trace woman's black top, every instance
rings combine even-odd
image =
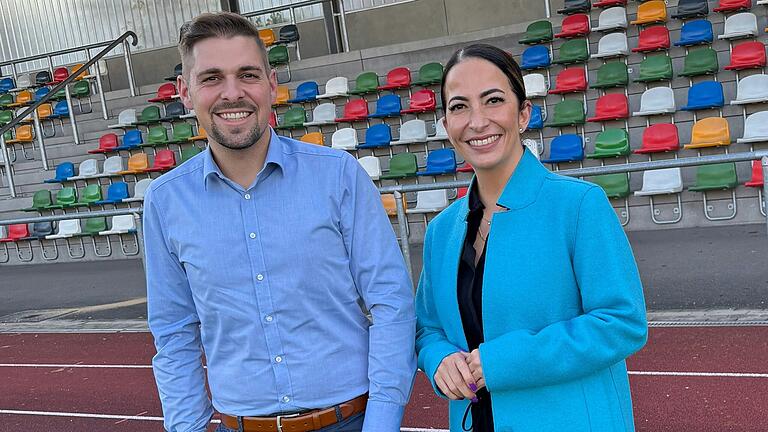
[[[467,220],[467,232],[459,265],[457,285],[459,310],[464,331],[470,352],[478,347],[484,341],[482,321],[482,296],[483,274],[485,259],[485,245],[476,266],[475,263],[476,253],[473,245],[475,241],[480,224],[485,223],[482,219],[484,206],[480,200],[476,182],[468,193],[469,209]],[[472,424],[472,432],[494,432],[490,395],[484,387],[476,393],[480,402],[471,404]]]

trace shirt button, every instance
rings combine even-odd
[[[249,234],[249,236],[251,239],[255,239],[256,238],[256,234],[252,232],[252,233]]]
[[[251,196],[250,194],[245,194],[244,197],[246,200],[250,200]]]
[[[282,357],[280,356],[276,356],[275,358],[275,362],[280,363],[282,362]]]
[[[290,402],[290,398],[288,396],[284,396],[282,399],[283,402],[286,403]]]
[[[257,280],[260,281],[262,281],[264,278],[262,274],[258,274],[257,276]]]
[[[272,322],[273,320],[273,316],[269,315],[268,314],[265,318],[266,321],[268,322]]]

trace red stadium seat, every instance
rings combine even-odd
[[[67,79],[69,75],[69,70],[65,67],[59,67],[54,70],[53,75],[53,79],[51,83],[49,84],[54,85],[60,83]]]
[[[733,47],[731,55],[731,63],[724,68],[727,70],[740,70],[756,68],[762,68],[766,66],[766,50],[764,44],[759,41],[748,41],[739,44]]]
[[[387,73],[386,79],[386,83],[378,87],[379,90],[391,90],[403,88],[408,88],[411,84],[411,80],[410,69],[403,67],[399,67],[393,69]]]
[[[410,100],[409,108],[401,111],[402,114],[411,113],[422,113],[435,111],[436,107],[436,97],[434,91],[430,89],[424,89],[415,92],[411,95]]]
[[[680,148],[678,130],[676,125],[664,123],[651,125],[643,131],[642,147],[634,151],[634,153],[641,154],[654,153],[670,151],[676,151]]]
[[[99,138],[99,144],[98,148],[93,150],[89,150],[88,153],[92,154],[105,153],[116,151],[117,147],[119,146],[117,134],[112,133],[107,134],[103,135]]]
[[[165,171],[170,169],[176,166],[176,162],[175,155],[173,151],[168,149],[164,149],[158,151],[154,158],[152,167],[146,170],[148,172],[156,172]]]
[[[749,10],[752,6],[752,0],[720,0],[718,7],[714,8],[713,11],[718,12],[730,12],[742,10]]]
[[[596,103],[596,115],[586,121],[593,122],[606,121],[610,120],[625,119],[629,117],[629,108],[627,96],[622,93],[615,93],[613,94],[607,94],[599,98]]]
[[[762,169],[761,160],[755,160],[752,164],[752,176],[750,180],[744,184],[745,186],[752,187],[763,187],[764,179]]]
[[[556,34],[555,37],[560,38],[573,38],[586,36],[590,33],[591,29],[589,16],[586,14],[576,14],[564,18],[562,25],[561,32]]]
[[[474,169],[469,162],[464,162],[466,163],[462,166],[457,168],[456,171],[459,172],[474,172]]]
[[[277,126],[277,122],[276,113],[273,111],[270,113],[269,124],[272,128],[275,128]]]
[[[4,238],[0,239],[0,242],[12,242],[21,240],[26,238],[30,236],[28,226],[25,222],[24,224],[13,224],[8,227],[8,236]]]
[[[668,29],[662,25],[655,26],[649,27],[640,32],[638,39],[638,46],[632,49],[633,52],[647,52],[661,50],[668,50],[670,47],[670,38]]]
[[[626,6],[627,2],[627,0],[602,0],[592,4],[593,7],[602,8],[607,8],[617,6]]]
[[[555,79],[556,81],[556,87],[548,92],[551,94],[560,94],[576,92],[584,92],[587,88],[587,80],[586,73],[583,67],[578,66],[576,67],[569,68],[560,72]]]
[[[356,99],[348,102],[344,107],[344,112],[342,117],[334,120],[337,122],[342,122],[365,121],[369,115],[367,101],[363,99]]]
[[[160,86],[157,91],[156,97],[148,100],[148,102],[166,102],[174,100],[173,96],[177,94],[176,86],[172,83],[165,83]]]

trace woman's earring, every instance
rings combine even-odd
[[[521,128],[519,129],[519,133],[523,134],[522,133],[525,131],[523,130],[525,129]]]

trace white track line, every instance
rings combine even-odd
[[[738,373],[716,372],[691,372],[669,371],[628,371],[629,375],[654,376],[669,376],[692,377],[722,377],[745,378],[768,378],[768,373]],[[123,365],[109,364],[105,365],[85,364],[35,364],[31,363],[27,364],[3,363],[0,368],[39,368],[64,369],[68,368],[77,369],[151,369],[152,365]]]
[[[5,410],[4,410],[0,410],[0,414],[17,415],[60,417],[72,417],[77,418],[100,419],[149,421],[163,421],[163,417],[115,415],[107,414],[83,413],[56,412],[42,411]],[[414,428],[400,428],[401,432],[449,432],[448,429]],[[210,423],[220,423],[220,420],[214,419]]]

